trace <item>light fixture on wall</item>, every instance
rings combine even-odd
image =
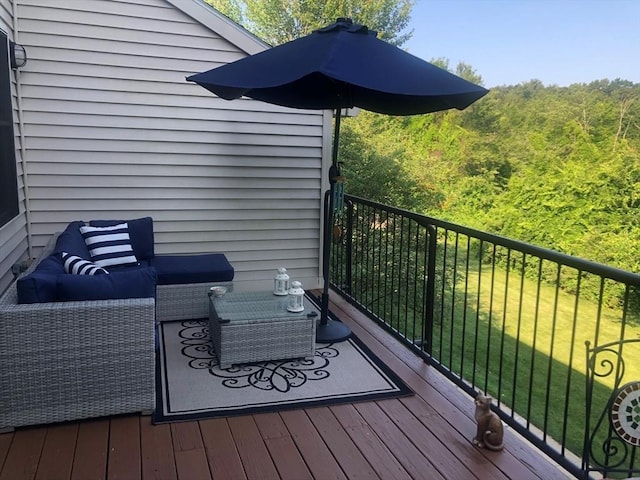
[[[17,69],[25,66],[27,62],[27,55],[25,47],[23,45],[12,42],[10,42],[10,60],[12,69]]]

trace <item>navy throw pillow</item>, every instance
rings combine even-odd
[[[89,222],[90,226],[104,227],[105,226],[112,226],[124,223],[127,223],[129,230],[132,245],[134,253],[138,260],[150,260],[155,256],[154,249],[154,241],[153,222],[152,217],[144,217],[139,219],[127,220],[93,220]]]
[[[70,254],[66,252],[62,252],[62,259],[65,271],[67,273],[79,275],[85,275],[108,274],[109,272],[95,264],[80,257]]]
[[[138,264],[137,258],[135,257],[131,243],[128,226],[126,223],[105,227],[98,227],[86,226],[80,227],[80,231],[88,248],[91,259],[94,263],[101,267],[124,266],[133,266]]]

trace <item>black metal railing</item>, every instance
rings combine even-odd
[[[333,287],[471,395],[480,390],[494,397],[500,417],[575,476],[584,475],[581,462],[585,438],[586,365],[584,360],[585,340],[596,345],[640,335],[640,275],[613,268],[521,242],[351,196],[345,195],[344,210],[336,213],[332,247],[331,282]],[[596,381],[591,394],[599,402],[610,397],[615,386],[610,381]],[[633,358],[631,375],[640,380],[640,344],[627,348],[625,354]],[[640,466],[640,461],[633,455],[631,469]]]

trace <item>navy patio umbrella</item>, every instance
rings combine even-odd
[[[195,82],[223,99],[232,100],[245,96],[273,104],[300,109],[335,109],[335,128],[330,175],[331,194],[325,214],[323,252],[323,271],[324,287],[321,304],[321,318],[317,331],[317,341],[325,343],[347,339],[351,332],[346,325],[328,319],[329,260],[334,188],[337,174],[337,159],[341,109],[355,107],[390,115],[422,114],[454,108],[462,110],[486,94],[488,90],[463,79],[377,38],[377,32],[342,18],[334,23],[305,36],[214,69],[187,77],[187,81]]]

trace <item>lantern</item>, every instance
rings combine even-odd
[[[304,311],[303,299],[305,291],[301,288],[302,284],[298,281],[293,281],[291,284],[291,288],[288,293],[288,305],[287,310],[291,312],[300,312]]]
[[[284,296],[289,294],[289,276],[286,272],[286,268],[280,267],[277,272],[274,278],[274,287],[273,291],[274,295]]]

